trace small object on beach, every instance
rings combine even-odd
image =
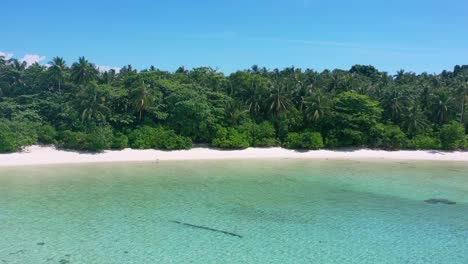
[[[452,205],[456,204],[456,202],[448,200],[449,199],[439,199],[433,198],[431,199],[425,200],[424,202],[432,204],[438,204],[440,203],[448,205]]]
[[[228,235],[237,237],[242,238],[244,237],[242,236],[231,232],[215,229],[213,228],[196,225],[191,224],[178,221],[170,221],[170,222],[195,228],[202,229],[215,232],[222,233]]]
[[[36,245],[42,246],[45,245],[45,242],[38,242]]]

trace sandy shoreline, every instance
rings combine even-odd
[[[360,149],[361,150],[339,151],[324,150],[308,151],[302,152],[280,148],[250,148],[243,150],[218,150],[207,148],[194,148],[190,150],[172,151],[150,150],[137,150],[129,149],[113,151],[105,151],[97,154],[58,150],[50,146],[30,146],[21,152],[6,154],[0,154],[0,167],[15,166],[62,164],[90,163],[113,162],[181,160],[212,160],[235,159],[283,158],[300,159],[339,159],[362,160],[378,159],[383,160],[417,160],[450,161],[468,161],[468,152],[415,151],[391,151]]]

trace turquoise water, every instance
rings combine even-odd
[[[445,162],[378,162],[285,160],[159,162],[154,163],[71,165],[11,168],[0,168],[0,263],[196,263],[435,263],[468,264],[468,164]],[[455,205],[426,203],[430,198],[454,200]]]

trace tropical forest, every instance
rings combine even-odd
[[[440,73],[417,73],[401,70],[393,74],[381,71],[372,66],[357,65],[345,70],[336,69],[319,71],[290,67],[282,69],[269,69],[258,66],[226,74],[209,67],[189,69],[181,67],[172,72],[161,70],[153,66],[143,70],[136,70],[130,65],[114,70],[103,71],[84,57],[70,63],[57,56],[45,65],[28,64],[19,60],[0,57],[0,152],[16,152],[27,146],[37,144],[53,145],[65,149],[96,152],[108,149],[188,149],[198,143],[221,149],[242,149],[250,147],[270,147],[279,146],[292,149],[316,149],[365,148],[394,150],[401,149],[434,149],[455,150],[468,148],[466,130],[468,126],[468,66],[458,66]]]

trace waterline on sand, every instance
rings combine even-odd
[[[195,148],[188,150],[169,151],[155,150],[136,150],[132,149],[116,150],[110,150],[99,153],[86,153],[71,151],[59,150],[54,147],[48,146],[39,146],[35,145],[26,148],[21,152],[6,154],[0,154],[0,167],[5,166],[42,165],[60,164],[83,163],[123,162],[142,161],[185,160],[221,160],[244,159],[329,159],[368,160],[422,160],[445,161],[468,161],[468,152],[415,151],[391,151],[362,149],[352,150],[323,150],[301,151],[290,150],[282,148],[250,148],[243,150],[219,150],[207,148]]]

